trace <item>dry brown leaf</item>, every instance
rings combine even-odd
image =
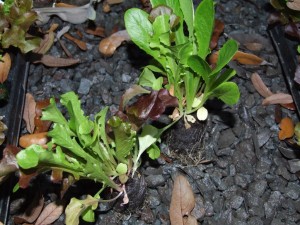
[[[47,148],[46,142],[47,143],[48,141],[47,132],[41,132],[43,133],[26,134],[20,137],[19,141],[19,145],[23,148],[26,148],[33,144],[37,144],[42,146],[43,148]]]
[[[48,51],[52,46],[53,45],[55,36],[53,31],[50,31],[46,34],[45,34],[40,44],[37,48],[33,50],[34,53],[41,54],[46,54]]]
[[[191,216],[191,212],[195,206],[195,200],[193,192],[191,187],[188,181],[184,176],[180,175],[178,176],[177,176],[174,182],[174,185],[172,193],[170,208],[170,217],[171,225],[184,225],[184,217],[188,217]]]
[[[90,28],[84,31],[86,32],[86,33],[94,35],[94,36],[105,37],[105,29],[102,27],[95,27],[94,29]]]
[[[0,220],[0,225],[5,225],[1,222]]]
[[[184,217],[183,221],[183,225],[198,225],[197,219],[193,216],[191,215],[187,217]]]
[[[75,8],[79,6],[64,3],[60,2],[59,2],[55,4],[55,7],[66,8]]]
[[[233,57],[232,60],[234,60],[242,64],[249,65],[268,65],[270,64],[263,59],[255,55],[250,53],[246,53],[239,51],[237,51]],[[209,63],[214,65],[215,64],[216,64],[218,59],[218,55],[219,51],[215,52],[209,56]]]
[[[244,44],[247,49],[251,51],[258,51],[262,50],[263,46],[261,43],[246,43]]]
[[[36,102],[32,94],[28,93],[26,93],[25,103],[24,108],[23,114],[23,118],[25,122],[27,131],[30,133],[33,133],[35,129],[35,126],[34,119],[36,115]]]
[[[102,11],[105,13],[109,13],[111,10],[110,5],[106,2],[108,1],[104,1],[102,5]]]
[[[5,82],[7,79],[11,66],[11,58],[9,54],[7,53],[5,53],[2,57],[2,62],[0,59],[0,82],[1,84]]]
[[[106,0],[106,1],[109,5],[118,4],[122,3],[124,0]]]
[[[65,33],[63,36],[77,45],[81,50],[85,51],[87,50],[87,46],[85,42],[78,39],[72,36],[68,33]]]
[[[44,199],[39,192],[33,199],[26,209],[26,211],[21,215],[15,216],[14,218],[14,222],[15,224],[32,223],[37,219],[41,212],[43,208],[44,204]]]
[[[50,126],[52,122],[47,120],[41,120],[42,113],[42,109],[46,108],[50,103],[50,99],[47,99],[39,101],[36,102],[35,115],[34,120],[35,128],[34,133],[39,133],[48,131]]]
[[[108,57],[113,55],[115,51],[124,41],[128,41],[131,40],[126,30],[121,30],[102,40],[99,45],[99,50],[104,56]]]
[[[223,33],[224,29],[224,23],[221,21],[217,19],[215,19],[214,29],[213,32],[212,37],[210,43],[210,48],[211,50],[216,48],[217,46],[220,35]]]
[[[51,224],[58,219],[63,212],[64,211],[64,207],[62,204],[54,203],[56,202],[51,202],[45,207],[37,219],[37,220],[35,223],[35,225],[42,225]]]
[[[69,58],[61,58],[48,55],[44,55],[41,57],[42,58],[33,62],[36,63],[41,63],[45,65],[45,66],[54,67],[66,67],[74,65],[79,63],[80,61],[79,59]]]
[[[289,1],[286,3],[287,7],[291,8],[289,9],[300,11],[300,0],[291,0],[293,1]]]
[[[265,98],[270,96],[274,94],[269,90],[269,89],[264,83],[258,73],[253,73],[251,76],[251,80],[253,85],[256,90],[261,96],[265,97]]]
[[[242,64],[251,65],[263,65],[264,61],[265,63],[264,59],[261,58],[255,55],[250,53],[246,53],[239,51],[237,51],[232,59],[235,60]]]
[[[265,98],[262,103],[263,105],[280,104],[288,104],[293,103],[293,99],[291,95],[289,94],[281,93],[278,93],[274,94]]]
[[[278,136],[280,140],[285,140],[285,139],[293,137],[294,133],[294,127],[295,127],[293,122],[291,118],[287,117],[283,118],[280,122],[279,126],[280,128],[280,132],[279,130]]]

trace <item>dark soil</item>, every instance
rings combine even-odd
[[[265,59],[271,65],[256,66],[242,65],[232,62],[231,66],[237,70],[237,76],[233,80],[239,84],[241,95],[239,103],[231,107],[223,105],[215,101],[208,102],[209,118],[207,122],[196,124],[189,130],[175,128],[165,134],[161,147],[164,157],[154,161],[144,158],[141,170],[147,184],[145,200],[138,208],[121,211],[113,208],[108,211],[105,205],[99,205],[97,224],[110,224],[135,225],[152,224],[156,225],[169,224],[169,206],[174,177],[180,173],[185,175],[191,183],[196,197],[197,205],[193,213],[202,225],[242,225],[246,224],[253,225],[295,225],[300,223],[300,186],[296,168],[291,164],[296,160],[282,156],[280,149],[288,148],[284,143],[279,141],[277,135],[279,129],[274,117],[275,106],[262,106],[262,98],[255,90],[250,80],[250,75],[254,72],[258,73],[273,92],[288,92],[279,62],[267,32],[267,19],[271,10],[267,0],[216,0],[216,17],[225,23],[225,31],[220,40],[220,45],[228,37],[246,37],[255,35],[264,40],[262,49],[253,53]],[[31,65],[28,83],[28,91],[38,99],[57,97],[66,92],[72,90],[79,94],[86,115],[92,117],[105,106],[109,106],[111,113],[115,112],[119,104],[120,98],[124,91],[137,81],[142,65],[147,64],[147,58],[132,44],[123,44],[112,57],[106,58],[99,53],[98,46],[101,39],[85,33],[84,31],[90,24],[86,23],[78,25],[71,25],[70,32],[75,35],[77,28],[84,34],[83,38],[88,44],[88,50],[84,52],[67,40],[62,39],[74,57],[82,60],[79,65],[69,68],[48,68],[42,65]],[[104,27],[108,35],[115,30],[124,29],[123,15],[126,9],[134,6],[141,7],[140,0],[131,0],[111,7],[111,13],[102,13],[102,2],[97,7],[96,25]],[[51,55],[66,57],[57,42],[50,52]],[[296,113],[282,108],[284,115],[290,116],[297,122]],[[60,25],[60,29],[69,24],[56,18],[52,19]],[[242,44],[239,49],[250,52]],[[63,217],[54,224],[62,224]]]

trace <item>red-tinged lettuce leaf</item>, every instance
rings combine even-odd
[[[15,146],[9,145],[3,150],[3,157],[0,162],[0,179],[5,176],[9,174],[18,170],[19,169],[15,155],[21,150]]]
[[[175,97],[171,96],[169,92],[165,89],[162,89],[158,91],[153,91],[149,94],[144,95],[138,98],[138,99],[135,103],[128,107],[126,111],[128,116],[132,117],[132,116],[140,120],[145,120],[150,119],[155,120],[157,119],[165,112],[166,108],[171,107],[177,107],[178,105],[178,99]]]
[[[32,169],[32,170],[25,171],[27,172],[25,173],[24,171],[20,171],[19,176],[19,183],[18,181],[19,187],[24,189],[28,187],[30,183],[30,182],[34,177],[38,175],[38,172]]]

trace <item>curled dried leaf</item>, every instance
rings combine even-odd
[[[40,45],[37,48],[33,50],[34,53],[41,54],[46,54],[48,51],[52,46],[54,42],[55,36],[54,32],[50,30],[47,34],[45,34],[41,42],[40,41]]]
[[[9,54],[7,53],[5,53],[2,57],[2,62],[0,59],[0,82],[1,84],[5,82],[7,79],[11,66],[11,58]]]
[[[126,30],[121,30],[102,40],[99,45],[99,50],[104,56],[109,57],[113,55],[115,51],[124,41],[128,41],[131,40]]]
[[[37,144],[43,146],[43,148],[47,148],[46,142],[47,143],[48,141],[47,132],[43,132],[41,133],[27,134],[20,137],[19,141],[19,145],[23,148],[26,148],[33,144]]]
[[[281,130],[279,131],[278,136],[280,140],[285,140],[285,139],[293,137],[294,133],[294,124],[291,118],[290,117],[286,117],[284,118],[283,118],[280,122],[279,126]]]

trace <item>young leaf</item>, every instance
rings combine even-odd
[[[152,144],[147,150],[147,153],[152,160],[154,160],[158,158],[159,158],[161,151],[160,153],[160,149],[156,144]]]
[[[150,55],[151,55],[155,58],[157,58],[159,54],[157,54],[149,48],[149,43],[151,42],[151,38],[153,34],[153,30],[152,25],[148,19],[149,14],[144,11],[140,9],[134,8],[127,10],[124,16],[125,24],[126,29],[132,41],[143,50]]]
[[[219,54],[217,64],[215,68],[212,72],[211,75],[214,75],[218,73],[229,63],[236,53],[238,49],[238,45],[237,42],[232,39],[230,39],[224,44],[219,52]]]
[[[200,76],[202,77],[206,84],[209,84],[209,75],[210,75],[212,70],[211,69],[206,61],[200,57],[195,55],[189,57],[187,62],[189,67]]]
[[[214,24],[214,14],[215,16],[213,1],[211,0],[203,0],[199,5],[196,10],[195,16],[194,23],[195,34],[198,46],[198,50],[197,54],[204,60],[209,52],[209,47]]]
[[[223,101],[225,104],[232,105],[236,104],[238,101],[240,96],[239,89],[236,83],[230,82],[227,82],[220,84],[217,88],[213,90],[212,96],[215,97],[216,97]]]
[[[55,99],[51,97],[49,106],[46,107],[43,112],[41,120],[47,120],[66,126],[68,126],[68,122],[59,110],[56,105]]]
[[[180,0],[180,7],[182,11],[183,17],[184,20],[186,24],[188,29],[189,35],[191,41],[194,34],[194,12],[193,1],[191,0]]]
[[[163,77],[160,77],[156,78],[154,74],[149,68],[145,67],[140,76],[139,80],[139,84],[142,86],[150,87],[154,90],[160,90],[162,87],[163,81]]]

